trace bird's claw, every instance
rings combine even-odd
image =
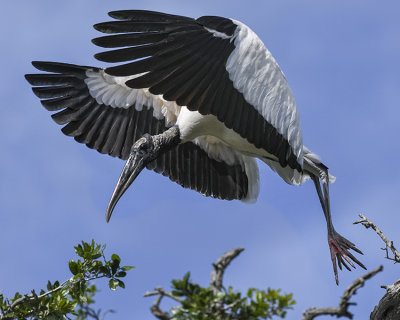
[[[337,284],[339,283],[338,276],[337,265],[342,271],[342,265],[349,271],[352,269],[345,263],[347,262],[351,267],[355,268],[354,262],[366,270],[366,268],[353,254],[348,251],[353,250],[359,254],[363,254],[353,243],[340,235],[336,231],[332,235],[328,236],[328,240],[335,277],[336,283]]]

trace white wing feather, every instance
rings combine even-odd
[[[159,120],[165,118],[166,126],[170,126],[175,124],[181,108],[174,102],[170,102],[163,99],[161,95],[154,95],[150,93],[148,89],[133,89],[126,86],[125,82],[131,79],[141,76],[142,74],[126,77],[117,77],[111,76],[105,73],[103,69],[98,72],[89,70],[86,73],[87,77],[85,81],[89,89],[91,96],[95,98],[98,103],[115,108],[127,108],[133,105],[137,111],[141,111],[143,107],[153,108],[153,116]]]
[[[299,163],[301,164],[303,155],[302,136],[300,122],[294,97],[283,73],[269,51],[261,40],[252,30],[242,23],[232,19],[233,22],[238,26],[233,37],[235,48],[229,57],[226,64],[226,68],[235,88],[242,93],[247,102],[255,107],[264,118],[277,129],[280,134],[289,141],[290,146],[292,147]]]

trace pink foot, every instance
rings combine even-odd
[[[346,269],[351,270],[349,266],[345,263],[347,262],[351,267],[355,268],[354,262],[358,264],[362,268],[366,269],[366,267],[356,258],[348,251],[353,250],[359,254],[363,254],[354,244],[339,234],[335,230],[332,235],[328,235],[328,240],[335,277],[336,283],[339,283],[338,277],[337,264],[342,271],[342,264]]]

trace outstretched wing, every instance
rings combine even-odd
[[[25,77],[33,87],[33,91],[41,100],[42,105],[49,111],[58,111],[52,115],[53,120],[63,126],[62,131],[67,135],[72,136],[75,140],[101,152],[123,159],[127,159],[134,142],[146,133],[153,135],[166,131],[168,120],[173,122],[173,114],[163,113],[163,104],[158,101],[159,97],[148,95],[144,92],[139,93],[115,82],[111,77],[107,83],[103,70],[98,68],[51,62],[32,62],[37,69],[47,72],[39,74],[29,74]],[[228,163],[211,158],[202,148],[191,142],[182,144],[162,155],[155,161],[149,164],[148,168],[167,176],[172,180],[187,188],[193,189],[207,196],[223,199],[239,199],[244,200],[254,197],[254,192],[248,180],[256,181],[254,177],[249,176],[249,171],[254,164],[245,158],[238,162]],[[92,95],[88,87],[88,83],[97,95]]]
[[[198,110],[202,115],[213,114],[228,127],[232,129],[258,148],[263,148],[284,167],[288,165],[293,169],[302,170],[302,136],[295,101],[283,73],[260,39],[245,25],[237,21],[220,17],[206,16],[195,19],[149,11],[132,10],[112,12],[108,14],[119,21],[101,23],[94,26],[98,31],[112,34],[92,40],[96,45],[107,48],[122,48],[101,53],[94,55],[99,60],[112,63],[129,62],[124,64],[110,67],[105,70],[107,74],[119,77],[131,77],[124,82],[131,88],[147,88],[152,95],[162,95],[163,99],[176,102],[178,106],[187,106],[190,111]]]

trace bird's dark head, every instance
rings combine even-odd
[[[130,158],[133,154],[134,155],[138,158],[147,159],[151,159],[150,161],[154,160],[154,156],[156,155],[154,151],[154,145],[152,137],[148,134],[144,134],[140,139],[136,141],[131,150]]]
[[[180,132],[178,126],[173,126],[161,134],[151,136],[147,134],[135,142],[131,149],[131,152],[118,181],[108,206],[106,214],[106,219],[108,223],[115,206],[118,201],[124,193],[134,181],[141,171],[145,168],[147,164],[154,160],[161,154],[169,150],[180,143]]]
[[[120,198],[133,182],[139,174],[146,166],[150,162],[154,160],[158,155],[157,148],[155,148],[152,138],[149,134],[145,134],[143,137],[136,141],[131,150],[130,155],[123,169],[119,179],[115,188],[108,206],[106,214],[106,219],[108,223],[112,214],[114,208]]]

